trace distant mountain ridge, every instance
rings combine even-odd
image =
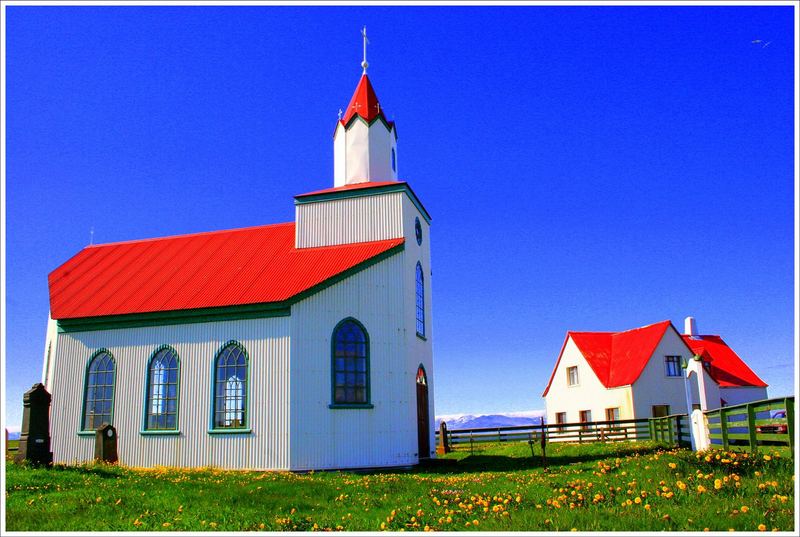
[[[512,412],[492,414],[455,414],[436,416],[436,424],[437,430],[443,420],[447,424],[447,428],[451,430],[460,429],[514,426],[538,424],[541,423],[541,418],[545,416],[545,410],[529,410],[531,411]]]

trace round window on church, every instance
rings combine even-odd
[[[422,230],[420,222],[418,216],[415,220],[415,230],[416,238],[418,245],[421,245],[422,241]]]

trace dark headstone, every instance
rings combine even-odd
[[[110,463],[116,463],[118,459],[117,454],[117,431],[113,426],[107,423],[104,423],[97,428],[95,435],[95,459]]]
[[[445,454],[451,451],[449,443],[449,438],[447,432],[447,428],[446,424],[443,420],[440,424],[439,444],[437,446],[437,454]]]
[[[14,458],[15,463],[25,460],[37,465],[47,465],[52,464],[53,456],[50,450],[49,411],[51,400],[51,396],[42,383],[37,383],[23,395],[23,417],[18,451]]]

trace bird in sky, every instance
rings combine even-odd
[[[766,48],[771,42],[772,41],[768,41],[764,42],[764,41],[760,39],[756,39],[751,41],[751,44],[761,44],[761,48]]]

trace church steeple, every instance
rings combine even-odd
[[[366,27],[361,31],[364,38],[364,58],[361,65],[363,69],[362,75],[343,117],[340,115],[334,135],[334,187],[366,182],[397,181],[397,135],[394,123],[387,119],[366,72],[369,65],[366,60]]]

